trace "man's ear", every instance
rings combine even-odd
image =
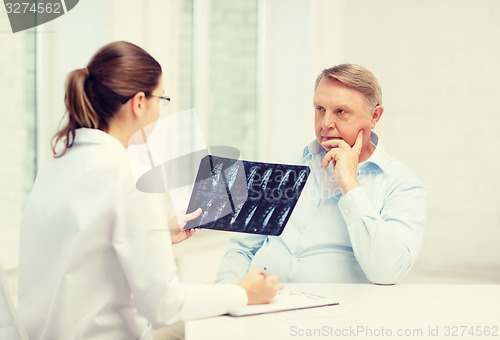
[[[144,113],[146,96],[144,92],[139,92],[134,95],[134,96],[131,101],[132,109],[132,114],[134,118],[142,118],[142,117]]]
[[[384,111],[384,107],[381,105],[377,105],[379,106],[376,106],[372,114],[371,121],[371,129],[374,129],[377,123],[380,119]]]

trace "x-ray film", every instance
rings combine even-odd
[[[189,213],[201,207],[203,213],[196,219],[189,221],[185,229],[200,228],[268,235],[280,235],[284,228],[299,198],[310,172],[309,167],[306,166],[253,162],[208,155],[201,160],[188,208]]]

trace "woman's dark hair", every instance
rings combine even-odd
[[[120,107],[136,94],[141,91],[145,93],[146,97],[150,97],[152,92],[158,85],[162,70],[160,64],[149,54],[141,48],[133,44],[123,41],[118,41],[106,45],[97,51],[85,68],[72,71],[67,77],[65,85],[65,103],[68,122],[52,137],[52,150],[56,158],[60,157],[73,145],[76,129],[83,127],[107,131],[109,120],[116,114]],[[64,143],[64,148],[60,154],[56,153],[56,146],[60,141]]]

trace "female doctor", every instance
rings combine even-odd
[[[54,156],[38,174],[23,216],[20,235],[19,282],[19,313],[31,339],[151,339],[151,326],[157,328],[185,320],[227,313],[241,308],[245,305],[270,302],[282,285],[277,282],[277,277],[258,270],[252,272],[236,285],[182,285],[177,275],[171,244],[191,237],[191,232],[181,231],[186,222],[200,215],[200,210],[179,218],[178,231],[171,236],[169,232],[154,231],[163,228],[168,231],[165,213],[155,195],[139,192],[135,187],[126,150],[129,138],[141,128],[157,120],[159,113],[159,102],[168,99],[163,97],[162,70],[157,61],[141,48],[126,42],[114,42],[103,47],[94,55],[87,67],[73,71],[67,77],[65,88],[66,122],[53,138]]]

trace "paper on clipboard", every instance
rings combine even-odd
[[[339,303],[332,299],[309,293],[292,290],[284,289],[277,294],[273,301],[268,304],[253,305],[249,305],[236,312],[229,313],[229,315],[235,317],[256,315],[260,314],[281,312],[288,311],[320,307],[338,305]]]

